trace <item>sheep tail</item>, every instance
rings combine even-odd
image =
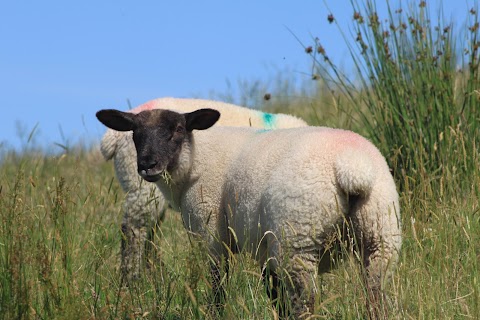
[[[118,139],[120,138],[120,133],[111,129],[107,129],[107,130],[103,137],[101,141],[100,148],[102,154],[105,160],[111,160],[115,153],[116,152]]]
[[[335,164],[335,173],[337,182],[342,190],[349,195],[358,195],[364,197],[368,196],[371,192],[376,178],[376,171],[372,157],[367,153],[355,149],[351,150],[344,150],[337,158]]]

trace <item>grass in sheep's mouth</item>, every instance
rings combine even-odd
[[[161,177],[167,185],[171,185],[172,181],[172,179],[171,174],[167,171],[166,170],[161,173]]]

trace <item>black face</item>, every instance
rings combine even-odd
[[[184,140],[189,137],[185,127],[185,117],[180,114],[166,110],[158,111],[155,110],[147,114],[139,114],[138,116],[143,118],[141,121],[143,125],[133,130],[133,138],[137,152],[137,157],[138,173],[146,180],[150,182],[155,182],[161,178],[161,174],[165,171],[170,171],[176,168]]]

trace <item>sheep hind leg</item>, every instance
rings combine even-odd
[[[318,259],[312,254],[302,254],[304,253],[293,256],[290,264],[292,268],[288,268],[290,277],[286,279],[287,283],[287,288],[292,304],[292,313],[296,319],[301,317],[303,318],[314,313],[315,297],[315,287],[316,289],[315,278],[316,270],[318,267]]]
[[[273,308],[277,311],[281,319],[287,318],[288,313],[287,309],[288,307],[283,298],[285,296],[284,287],[280,285],[278,274],[272,268],[268,267],[263,268],[262,273],[262,277],[266,290],[267,294],[270,299],[272,303]]]
[[[315,297],[315,276],[318,265],[318,260],[314,254],[300,253],[302,254],[295,254],[290,257],[285,269],[279,274],[272,268],[267,266],[262,273],[268,294],[281,319],[287,319],[288,315],[292,315],[294,319],[305,318],[314,313]]]
[[[384,283],[387,277],[386,256],[383,254],[379,255],[379,250],[370,248],[367,246],[362,247],[363,269],[362,275],[363,277],[363,282],[365,286],[366,298],[365,302],[367,315],[368,319],[387,319],[389,314],[388,307],[388,298],[384,289]]]
[[[374,194],[368,198],[359,200],[353,207],[352,227],[355,229],[356,245],[362,259],[364,281],[367,294],[366,301],[367,312],[370,319],[380,319],[388,317],[388,301],[385,294],[384,285],[391,275],[393,268],[397,261],[399,252],[401,245],[401,233],[398,210],[398,203],[395,198],[389,203]],[[382,199],[382,201],[373,201],[376,199]]]
[[[228,261],[221,262],[214,258],[211,259],[214,260],[210,262],[210,270],[212,281],[213,304],[209,306],[208,311],[209,315],[213,318],[216,318],[217,316],[221,316],[224,309],[225,299],[226,295],[225,288],[224,284],[222,280],[222,269],[225,274],[225,279],[228,279],[229,267]]]

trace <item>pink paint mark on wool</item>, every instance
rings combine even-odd
[[[327,128],[324,133],[324,134],[328,136],[330,140],[335,142],[335,146],[337,147],[341,147],[344,145],[348,145],[350,146],[360,144],[363,142],[364,138],[357,134],[353,132],[345,130],[339,129],[333,129]]]
[[[147,110],[151,110],[156,108],[156,102],[155,100],[151,100],[133,109],[127,111],[131,113],[137,114],[143,111]]]
[[[369,140],[358,134],[350,131],[337,129],[332,129],[327,133],[331,135],[331,140],[333,144],[332,148],[337,151],[340,151],[345,149],[349,149],[353,147],[355,149],[360,149],[366,151],[370,153],[375,152],[375,148]]]
[[[343,130],[339,132],[339,138],[343,143],[351,145],[361,145],[366,143],[367,141],[365,138],[355,133],[350,131],[345,131]]]
[[[350,151],[351,156],[355,156],[355,154],[368,154],[374,162],[378,164],[384,162],[384,157],[370,140],[358,134],[350,131],[340,130],[333,134],[332,136],[334,143],[332,149],[336,152],[341,153],[346,150]]]

